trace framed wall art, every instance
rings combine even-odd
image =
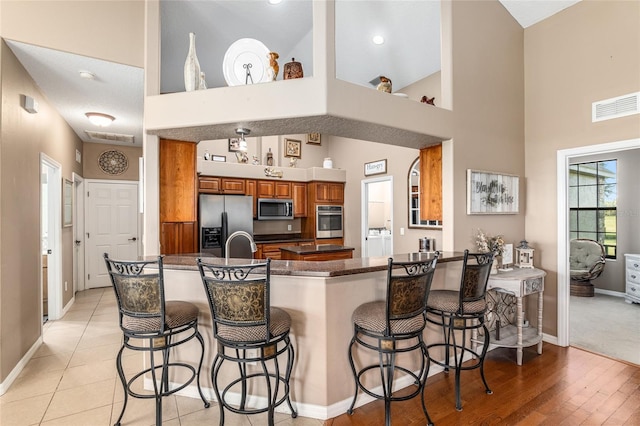
[[[515,175],[467,169],[467,214],[471,215],[476,214],[517,214],[519,211],[519,177]]]
[[[309,133],[307,136],[307,144],[320,145],[321,145],[321,134],[317,132],[313,133]]]
[[[72,226],[73,222],[73,182],[63,177],[62,208],[62,227],[68,227]]]
[[[228,151],[230,152],[234,152],[239,151],[240,145],[240,139],[238,138],[231,138],[229,139],[228,140]]]
[[[301,158],[301,140],[290,139],[284,138],[284,147],[285,157]]]
[[[370,162],[364,164],[364,176],[368,176],[387,173],[387,159]]]

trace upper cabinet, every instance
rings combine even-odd
[[[313,182],[309,184],[310,190],[310,194],[312,194],[316,203],[331,203],[342,204],[344,201],[344,184],[335,182]]]
[[[196,221],[197,192],[196,187],[196,144],[189,142],[166,140],[161,140],[159,148],[159,204],[160,222],[191,222]]]
[[[408,178],[409,227],[413,228],[426,227],[438,227],[442,226],[442,148],[440,144],[432,147],[425,148],[420,151],[420,157],[414,161],[409,171]]]

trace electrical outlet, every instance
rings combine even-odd
[[[68,291],[68,282],[66,281],[65,280],[64,287],[65,292]]]
[[[291,231],[292,230],[292,226],[293,225],[289,224],[287,226],[288,231]]]

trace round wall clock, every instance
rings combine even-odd
[[[128,160],[125,154],[120,151],[116,150],[108,150],[99,155],[98,164],[101,170],[107,174],[112,175],[119,175],[125,172],[128,168]]]

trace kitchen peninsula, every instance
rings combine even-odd
[[[296,355],[291,381],[293,402],[300,416],[327,419],[344,413],[350,405],[354,389],[347,354],[347,348],[353,332],[351,317],[353,310],[362,303],[383,299],[386,291],[387,257],[371,257],[316,262],[310,261],[275,260],[271,262],[271,304],[287,311],[292,317],[291,333]],[[184,255],[167,255],[164,259],[165,292],[167,300],[184,300],[196,304],[200,310],[199,327],[205,341],[205,360],[201,380],[206,395],[211,399],[214,395],[209,381],[211,364],[216,348],[212,333],[212,324],[205,292],[195,262],[197,254]],[[433,288],[443,288],[446,282],[458,282],[463,255],[457,252],[443,252],[440,257],[433,281]],[[197,364],[198,351],[193,348],[175,352],[174,359]],[[428,260],[432,254],[422,253],[394,254],[395,261]],[[257,263],[262,261],[250,259],[233,259],[205,258],[205,262],[237,264]],[[441,331],[427,327],[424,339],[431,340],[440,338]],[[370,354],[358,353],[358,362],[377,362]],[[237,372],[232,367],[220,373],[227,379]],[[401,387],[411,385],[410,379],[401,378],[398,382]],[[195,386],[185,389],[185,395],[196,396]],[[371,400],[362,396],[358,401],[358,406]],[[171,377],[171,381],[177,385],[183,377]],[[432,366],[431,373],[435,375],[439,370]],[[258,395],[262,393],[257,389],[253,393]],[[435,357],[443,356],[434,352]]]

